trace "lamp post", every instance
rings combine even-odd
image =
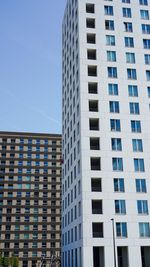
[[[115,238],[115,232],[114,219],[113,218],[111,219],[112,223],[113,237],[113,242],[114,256],[114,267],[117,267],[116,260],[116,251]]]

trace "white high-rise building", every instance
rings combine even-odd
[[[62,255],[63,267],[150,267],[150,139],[150,12],[150,3],[146,0],[68,0],[64,16],[63,25],[63,90],[62,95],[63,101],[63,154],[64,158],[62,188],[63,192],[62,211]],[[114,224],[114,237],[115,245],[113,242],[113,222]]]

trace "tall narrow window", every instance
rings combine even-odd
[[[136,179],[136,192],[141,193],[146,193],[147,192],[146,187],[146,180],[144,179]]]
[[[105,29],[108,30],[114,30],[114,21],[110,20],[105,20]]]
[[[116,60],[116,52],[114,51],[107,51],[107,61],[115,62]]]
[[[144,55],[145,63],[146,65],[150,65],[150,54],[146,54]]]
[[[116,214],[126,214],[126,205],[125,200],[115,200],[115,210]]]
[[[123,222],[121,223],[116,223],[116,233],[117,237],[119,237],[126,238],[127,236],[127,223]]]
[[[139,103],[131,102],[133,103],[129,103],[130,110],[130,114],[134,114],[139,115],[140,114]]]
[[[86,21],[86,27],[89,28],[95,28],[95,19],[93,18],[87,18]]]
[[[149,20],[149,11],[147,10],[140,10],[141,19],[148,20]]]
[[[148,24],[143,24],[141,25],[142,31],[142,33],[145,34],[150,34],[150,25]]]
[[[109,95],[118,95],[118,84],[108,84],[108,91]]]
[[[124,8],[122,9],[123,17],[127,17],[131,18],[132,16],[131,12],[131,8]]]
[[[117,78],[117,68],[115,67],[109,67],[107,68],[108,72],[108,77],[111,78]]]
[[[131,64],[135,63],[135,54],[133,53],[126,52],[126,62],[129,63],[133,63]]]
[[[104,237],[103,232],[103,223],[93,223],[92,226],[93,238],[103,238]]]
[[[124,42],[125,40],[125,47],[134,47],[134,41],[133,37],[125,37]]]
[[[106,35],[106,45],[113,46],[115,46],[115,36],[113,35]]]
[[[128,22],[124,22],[124,28],[126,32],[133,32],[133,30],[132,23]]]
[[[150,87],[147,87],[148,97],[150,97]]]
[[[122,178],[114,178],[114,191],[117,192],[125,192],[124,181],[124,179]]]
[[[144,49],[150,49],[150,39],[143,39],[143,45]]]
[[[135,85],[128,85],[128,92],[129,96],[136,97],[138,97],[138,87]]]
[[[121,158],[112,158],[112,161],[113,171],[123,171],[123,159]]]
[[[148,5],[148,1],[146,0],[139,0],[139,4],[142,5],[146,5],[147,6]]]
[[[132,122],[131,120],[131,128],[132,132],[139,132],[137,133],[141,132],[141,123],[142,122],[138,121],[133,120]]]
[[[142,222],[140,223],[139,224],[139,231],[140,237],[150,237],[150,227],[149,223],[145,222],[146,223]]]
[[[86,5],[86,13],[95,13],[95,8],[94,4],[89,4],[91,3],[87,4]]]
[[[127,69],[127,78],[130,79],[136,80],[137,78],[136,69]]]
[[[121,138],[112,138],[111,141],[112,150],[115,151],[121,151],[122,149],[122,147]]]
[[[113,6],[104,6],[104,11],[105,15],[108,15],[113,16]]]
[[[147,200],[137,200],[137,208],[138,214],[144,214],[144,215],[148,214],[148,205]]]
[[[119,113],[119,102],[117,101],[110,101],[109,104],[110,112],[115,113]]]
[[[134,168],[135,172],[144,172],[145,171],[144,160],[145,159],[137,158],[135,159],[134,160]]]
[[[150,70],[146,70],[146,77],[147,81],[150,81]]]
[[[134,153],[135,152],[143,152],[143,147],[142,140],[140,139],[132,139],[132,144]]]
[[[111,119],[110,121],[110,125],[111,131],[121,132],[119,131],[121,131],[121,127],[120,120],[118,119]]]

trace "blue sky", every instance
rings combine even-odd
[[[66,0],[0,0],[0,131],[21,131],[36,132],[61,133],[61,26]]]

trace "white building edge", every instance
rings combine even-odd
[[[150,19],[150,3],[146,0],[68,0],[63,21],[63,58],[62,62],[63,74],[63,86],[62,99],[63,113],[62,117],[63,123],[63,158],[64,156],[62,187],[63,192],[62,207],[62,267],[114,267],[114,255],[112,219],[114,219],[115,237],[115,253],[118,267],[150,267],[150,138]]]

